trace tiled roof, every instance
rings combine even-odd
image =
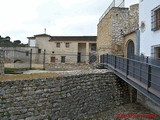
[[[97,37],[98,36],[52,36],[50,40],[48,41],[96,41]]]
[[[35,37],[40,36],[47,36],[52,37],[50,35],[46,34],[38,34],[36,35],[32,36],[34,37],[26,37],[29,39],[35,39]]]
[[[38,36],[48,36],[52,38],[48,41],[96,41],[97,37],[98,36],[51,36],[47,34],[37,34],[39,35],[35,35],[32,37],[26,37],[29,39],[34,39]]]
[[[34,37],[41,36],[48,36],[52,37],[50,35],[46,34],[38,34],[33,36],[36,36]]]

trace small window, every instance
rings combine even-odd
[[[29,56],[29,52],[27,50],[26,55],[27,56]]]
[[[38,53],[41,53],[41,49],[38,49]]]
[[[66,43],[66,48],[69,48],[70,47],[70,43]]]
[[[56,42],[56,47],[60,47],[60,42],[58,42],[57,44]]]
[[[55,63],[55,57],[51,57],[51,63]]]
[[[96,44],[94,42],[91,46],[91,51],[96,51]]]
[[[152,10],[151,23],[152,27],[151,25],[152,31],[155,31],[160,29],[160,4],[159,6]]]
[[[61,56],[61,63],[65,63],[65,56]]]

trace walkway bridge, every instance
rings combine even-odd
[[[143,94],[148,98],[158,105],[160,105],[160,66],[158,66],[143,62],[132,59],[106,54],[105,55],[101,55],[101,65],[105,68],[111,69],[114,73],[126,82]]]

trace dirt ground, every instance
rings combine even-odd
[[[94,114],[86,118],[80,119],[81,120],[160,120],[160,116],[157,114],[152,112],[141,105],[142,104],[136,103],[128,103],[130,104],[126,104],[124,105],[118,106],[109,110],[108,110]]]
[[[39,78],[50,78],[54,77],[63,76],[61,74],[51,73],[35,73],[33,74],[25,74],[11,75],[0,76],[0,81],[9,80],[29,80]]]

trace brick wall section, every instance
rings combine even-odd
[[[3,75],[4,75],[4,51],[0,50],[0,76]]]
[[[38,120],[50,119],[71,120],[75,119],[82,118],[91,114],[105,110],[110,109],[113,107],[129,102],[129,98],[128,85],[121,80],[119,80],[112,72],[100,73],[93,74],[79,75],[64,77],[53,78],[39,79],[30,80],[16,81],[8,81],[0,82],[0,120],[10,119],[15,120],[19,119],[24,120],[29,120],[40,119]]]

